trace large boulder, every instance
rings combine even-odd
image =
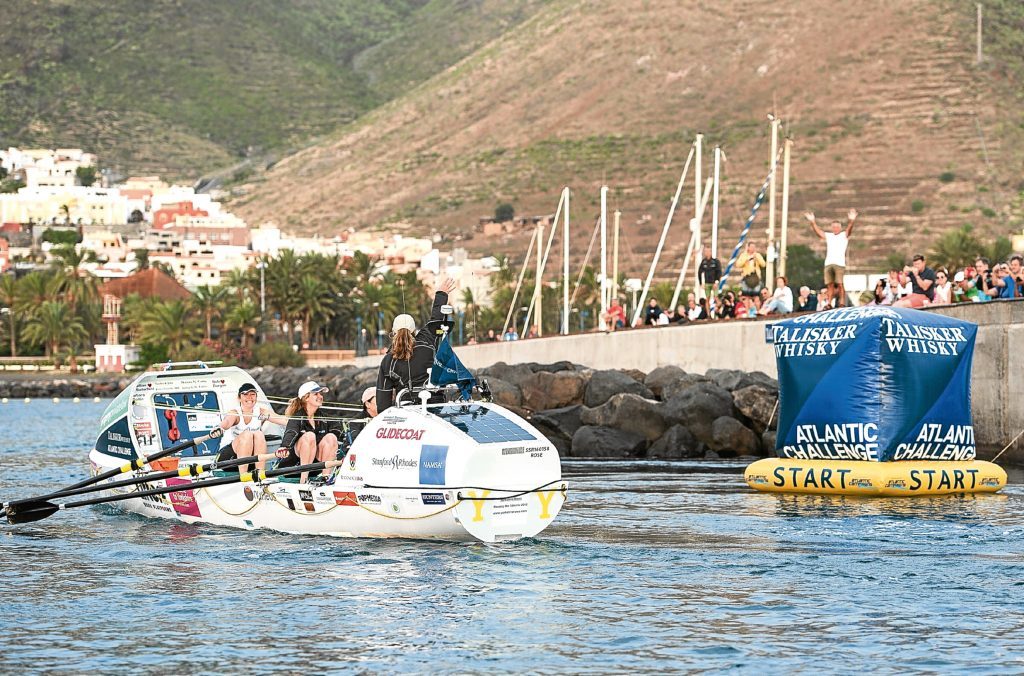
[[[703,456],[702,446],[688,429],[680,425],[673,425],[655,442],[648,449],[648,458],[669,459],[694,458]]]
[[[689,373],[683,373],[682,375],[666,383],[662,387],[662,391],[661,400],[667,401],[697,384],[709,382],[708,379],[701,375]]]
[[[616,428],[642,436],[649,441],[654,441],[663,435],[667,428],[658,403],[631,393],[621,393],[613,396],[603,405],[593,408],[585,408],[582,412],[580,418],[583,424]]]
[[[778,389],[778,382],[763,372],[757,371],[748,373],[743,371],[730,369],[709,369],[705,375],[710,380],[719,386],[731,392],[740,389],[757,384],[770,388]]]
[[[522,396],[522,406],[533,411],[558,408],[581,403],[583,399],[586,383],[583,377],[577,372],[573,370],[560,370],[558,371],[540,371],[533,373],[529,378],[522,380],[519,386]]]
[[[549,364],[541,364],[532,362],[525,364],[529,369],[535,373],[542,372],[554,373],[564,371],[573,371],[577,370],[577,366],[571,362],[567,361],[561,361]]]
[[[663,394],[663,390],[666,385],[685,375],[685,371],[674,365],[659,366],[647,374],[643,382],[646,387],[652,392],[654,396],[660,399],[664,399]]]
[[[581,419],[582,405],[577,404],[570,406],[538,412],[532,415],[530,422],[553,443],[560,453],[565,454],[571,453],[572,439],[575,433],[582,425]]]
[[[778,400],[778,391],[770,389],[760,384],[755,384],[733,391],[732,396],[737,409],[750,421],[754,431],[759,435],[769,428],[769,424],[772,420]]]
[[[588,425],[584,425],[577,430],[572,439],[571,453],[573,457],[615,458],[638,457],[642,456],[647,444],[645,438],[636,434],[612,428]]]
[[[491,392],[492,400],[495,403],[505,407],[515,407],[517,408],[522,406],[522,395],[518,386],[514,384],[497,377],[490,377],[486,379]]]
[[[663,406],[663,416],[668,424],[682,424],[692,432],[698,441],[711,445],[712,439],[712,423],[723,416],[735,418],[737,414],[732,398],[729,392],[712,383],[704,382],[693,386],[667,400]]]
[[[756,434],[733,417],[723,416],[712,422],[712,438],[709,445],[712,450],[718,453],[719,457],[729,457],[733,455],[758,455],[760,451],[760,443]]]
[[[519,387],[523,381],[527,380],[534,374],[527,364],[509,365],[503,362],[499,362],[479,371],[478,377],[485,377],[489,380],[493,378],[499,379],[515,385]]]
[[[775,450],[776,448],[777,430],[767,430],[761,434],[761,440],[762,454],[772,456],[777,455]]]
[[[643,384],[624,372],[616,370],[604,370],[602,371],[594,371],[590,380],[586,387],[583,403],[588,407],[593,408],[603,404],[616,394],[623,393],[635,394],[645,398],[652,398],[652,393]]]

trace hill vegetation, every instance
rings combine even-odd
[[[307,144],[309,140],[356,119],[382,102],[444,68],[476,48],[480,41],[518,21],[535,2],[531,0],[478,0],[454,3],[431,0],[306,0],[290,4],[274,0],[170,1],[31,0],[0,4],[0,143],[7,145],[87,148],[122,173],[159,173],[174,178],[190,178],[247,157],[263,157]],[[405,49],[394,49],[396,38]]]

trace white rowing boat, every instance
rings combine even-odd
[[[326,484],[302,483],[283,477],[189,489],[194,479],[170,478],[134,486],[107,489],[106,493],[126,498],[110,504],[145,516],[250,529],[352,537],[400,537],[463,541],[503,541],[535,536],[551,523],[565,502],[567,488],[557,450],[536,428],[506,408],[487,402],[456,402],[428,406],[421,402],[392,407],[368,422]],[[94,474],[109,471],[139,457],[151,456],[182,442],[206,436],[219,425],[224,413],[237,406],[236,391],[245,382],[257,386],[258,401],[268,404],[263,391],[244,370],[231,367],[146,372],[127,387],[104,412],[97,442],[90,455]],[[146,471],[169,469],[167,462],[179,469],[215,462],[220,440],[210,439],[126,476],[144,477]],[[172,493],[127,498],[127,494],[180,485],[184,488]],[[264,427],[281,429],[268,422]]]

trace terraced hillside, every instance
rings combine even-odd
[[[550,214],[563,184],[573,187],[574,254],[581,257],[589,239],[602,181],[612,187],[612,205],[623,210],[627,274],[638,273],[653,250],[693,134],[703,130],[709,145],[721,144],[727,155],[723,201],[724,246],[732,246],[769,163],[767,112],[775,108],[794,140],[791,242],[817,244],[798,213],[808,207],[828,219],[856,206],[864,215],[851,252],[853,267],[874,266],[890,252],[923,248],[940,232],[970,220],[982,234],[1007,234],[1007,209],[1022,167],[1015,105],[991,69],[973,65],[973,4],[911,0],[895,3],[878,0],[787,0],[767,5],[749,0],[684,4],[674,0],[555,0],[527,20],[431,80],[361,118],[329,140],[286,159],[245,187],[249,194],[231,205],[254,223],[271,218],[286,227],[326,232],[405,220],[413,231],[436,231],[481,252],[524,250],[528,231],[485,240],[472,227],[500,202],[511,202],[519,214]],[[680,258],[688,237],[679,219],[671,238],[666,270]],[[692,212],[692,187],[680,209]],[[763,219],[755,236],[763,238]]]
[[[275,154],[307,145],[312,139],[337,128],[445,68],[526,17],[545,0],[304,0],[295,3],[272,0],[159,0],[28,0],[0,3],[0,146],[83,147],[98,154],[103,165],[127,173],[158,173],[174,179],[190,179],[248,158],[268,160]]]

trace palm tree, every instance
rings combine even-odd
[[[295,301],[302,324],[303,342],[309,344],[311,340],[314,318],[328,320],[333,310],[330,303],[330,292],[326,285],[316,277],[305,275],[299,279],[295,296]]]
[[[18,281],[18,299],[16,303],[16,310],[24,317],[33,316],[45,302],[57,300],[60,296],[62,280],[54,274],[41,271],[34,271]]]
[[[240,302],[249,296],[254,284],[253,274],[251,269],[240,269],[236,268],[231,270],[222,279],[222,286],[234,293]],[[257,293],[258,291],[258,280],[256,280]]]
[[[19,290],[16,278],[13,274],[0,275],[0,302],[5,308],[9,323],[10,353],[12,357],[17,357],[17,324],[15,308],[19,298]]]
[[[300,274],[300,260],[291,249],[285,249],[275,258],[269,259],[265,273],[265,282],[268,304],[273,310],[277,312],[285,326],[290,344],[294,342],[294,297]]]
[[[347,267],[348,274],[354,277],[357,284],[367,283],[383,274],[382,268],[379,259],[373,258],[362,252],[357,251],[350,262]]]
[[[214,318],[222,315],[229,291],[225,286],[210,287],[206,285],[198,287],[190,300],[193,308],[202,313],[205,320],[205,339],[210,341],[212,334],[212,323]]]
[[[77,251],[74,245],[64,245],[52,248],[51,253],[54,257],[53,265],[60,280],[60,290],[73,312],[77,309],[79,303],[95,301],[98,297],[98,280],[90,273],[80,268],[83,263],[95,260],[95,254],[89,250]]]
[[[951,270],[961,269],[972,264],[977,256],[983,251],[984,247],[978,239],[972,234],[973,226],[965,224],[958,229],[947,231],[934,244],[929,263],[933,267],[944,266]]]
[[[241,345],[243,348],[247,347],[249,335],[255,335],[260,319],[260,314],[259,309],[255,302],[246,299],[232,308],[225,318],[226,325],[230,328],[241,330]]]
[[[140,327],[143,335],[143,342],[165,345],[172,356],[193,345],[201,331],[196,320],[191,313],[188,304],[181,300],[163,302],[156,302],[142,319]]]
[[[35,315],[28,320],[23,330],[22,337],[30,343],[45,345],[47,357],[57,356],[62,345],[83,339],[87,336],[84,326],[70,310],[68,305],[60,301],[46,301],[38,309]]]

